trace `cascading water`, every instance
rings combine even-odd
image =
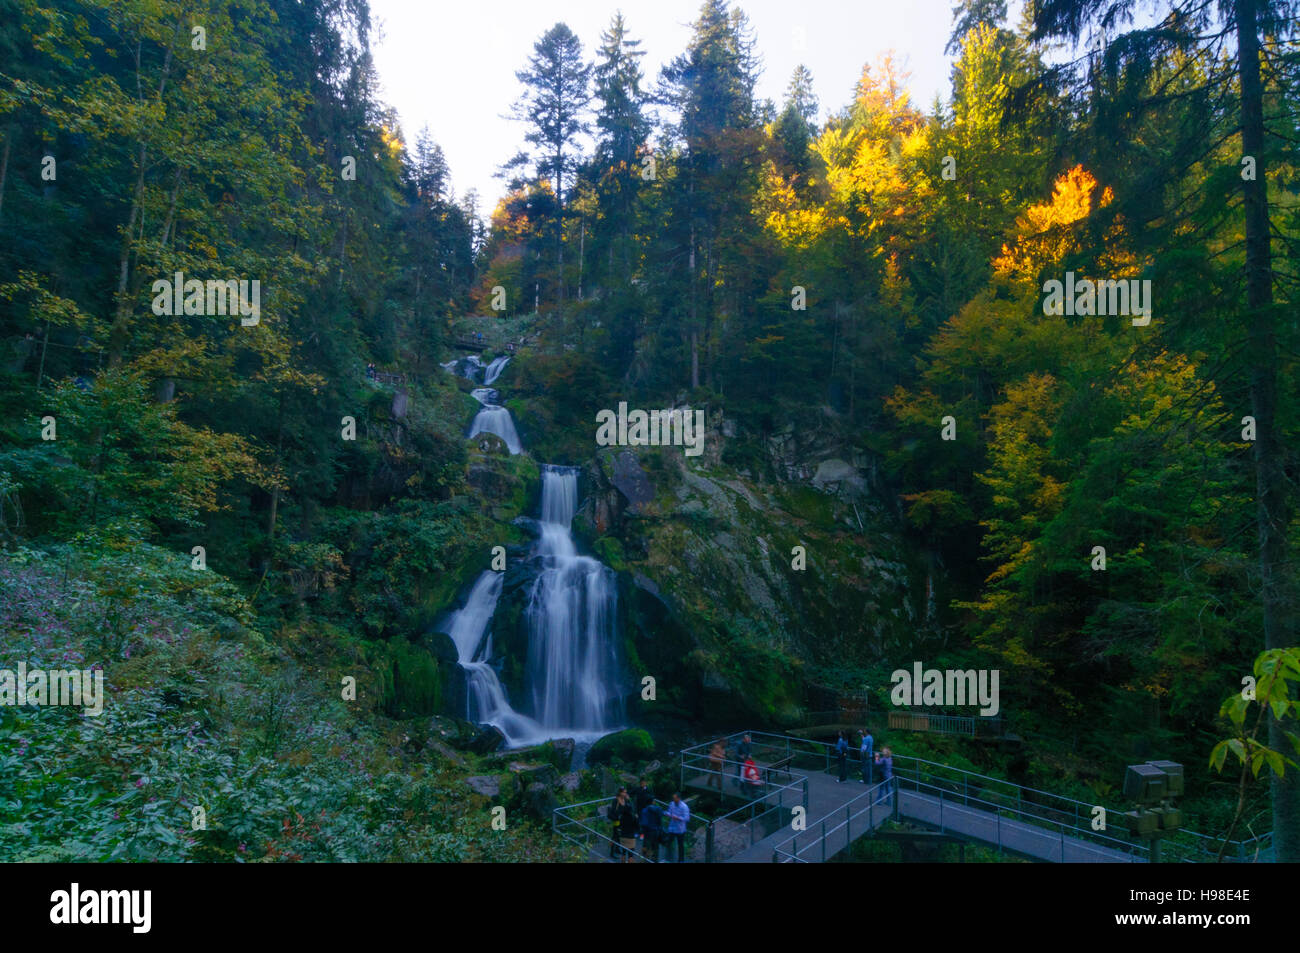
[[[472,438],[483,432],[496,434],[504,441],[511,455],[520,453],[522,448],[509,411],[504,407],[497,404],[498,393],[495,389],[485,386],[473,390],[471,394],[482,404],[482,408],[472,422],[468,438]]]
[[[621,722],[621,698],[617,689],[618,663],[614,633],[617,603],[614,573],[596,559],[578,554],[569,528],[577,505],[577,469],[547,465],[543,467],[540,537],[534,553],[543,565],[531,591],[526,613],[529,632],[528,678],[533,716],[545,726],[568,729],[570,734],[601,734],[611,730]]]
[[[494,359],[484,370],[483,384],[488,385],[494,383],[510,359],[508,356],[501,356]]]
[[[504,574],[490,569],[478,577],[463,607],[448,615],[444,628],[456,646],[459,664],[466,671],[468,719],[497,726],[511,748],[553,738],[572,737],[582,745],[621,726],[624,713],[620,692],[616,631],[617,595],[614,573],[595,558],[579,555],[570,528],[578,506],[578,469],[543,465],[539,540],[529,558],[541,564],[529,594],[525,615],[529,638],[526,690],[532,718],[513,709],[491,663],[490,626],[503,588]],[[484,385],[471,392],[483,407],[472,424],[469,437],[488,431],[502,437],[513,456],[523,450],[508,410],[498,404],[498,392],[490,387],[510,358],[501,356],[485,366],[472,354],[441,366]]]
[[[481,574],[471,590],[464,607],[452,613],[446,621],[445,628],[457,650],[458,662],[466,672],[467,692],[467,720],[495,725],[512,744],[532,739],[548,737],[542,727],[535,721],[514,711],[495,672],[487,661],[491,653],[491,637],[485,637],[502,590],[504,573],[489,570]]]

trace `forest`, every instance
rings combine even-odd
[[[819,103],[810,64],[794,70],[782,102],[757,96],[763,47],[738,0],[702,0],[686,47],[654,73],[636,30],[650,8],[613,9],[596,48],[558,21],[517,65],[518,101],[481,103],[518,120],[496,199],[456,189],[435,129],[406,130],[381,95],[368,0],[0,0],[0,668],[103,671],[103,714],[13,703],[0,680],[0,860],[575,861],[584,854],[551,830],[554,809],[603,797],[644,774],[663,798],[677,785],[676,752],[735,729],[807,730],[847,707],[896,751],[1121,810],[1126,765],[1158,758],[1185,765],[1184,825],[1212,838],[1269,837],[1276,861],[1300,860],[1300,664],[1296,570],[1300,413],[1300,4],[1293,0],[1057,0],[953,0],[950,90],[932,103],[914,101],[900,54],[870,59],[842,103]],[[891,727],[890,672],[924,666],[999,671],[1002,744]],[[655,440],[597,433],[623,407],[655,411]],[[565,597],[555,566],[585,579],[569,628],[539,617]],[[468,651],[461,640],[479,599],[489,607]],[[596,671],[563,653],[608,654]]]

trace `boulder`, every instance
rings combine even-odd
[[[435,739],[429,741],[427,747],[438,753],[441,756],[459,768],[464,769],[469,767],[468,761],[461,755],[448,745]]]
[[[472,753],[481,755],[489,754],[502,746],[506,741],[505,737],[499,729],[491,725],[484,725],[466,749]]]
[[[615,760],[625,764],[629,764],[649,759],[654,753],[654,741],[645,729],[627,729],[603,737],[594,743],[587,755],[587,763],[594,765],[603,764]]]
[[[551,753],[551,759],[560,771],[567,771],[572,765],[576,744],[575,740],[570,738],[553,739],[548,745]]]
[[[496,776],[473,776],[466,779],[467,784],[475,793],[492,798],[498,797],[500,793],[500,781]]]
[[[478,726],[465,720],[452,717],[439,715],[431,717],[429,724],[431,734],[446,744],[463,751],[466,750],[480,731]]]
[[[483,453],[498,456],[509,455],[509,448],[503,439],[496,434],[484,431],[478,434],[473,438],[478,449]]]
[[[559,780],[558,787],[567,792],[576,792],[581,784],[582,777],[581,772],[571,772],[562,776]]]
[[[524,803],[527,813],[540,821],[548,823],[552,821],[554,812],[558,806],[558,802],[551,788],[541,783],[531,783],[524,792]]]
[[[510,765],[509,769],[515,777],[515,782],[520,792],[525,791],[535,784],[541,784],[549,788],[555,786],[559,779],[559,773],[552,764],[522,764],[516,763]]]

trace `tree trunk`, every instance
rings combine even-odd
[[[557,311],[561,313],[564,300],[563,265],[563,219],[562,186],[561,178],[562,172],[562,151],[557,149],[555,171],[556,219],[556,259],[557,263],[556,280],[556,289]]]
[[[130,260],[133,246],[132,235],[135,229],[136,220],[142,213],[145,184],[145,171],[148,153],[146,145],[142,140],[139,144],[137,178],[127,225],[123,230],[119,256],[119,277],[116,293],[116,309],[109,336],[109,366],[114,369],[120,365],[125,352],[132,304],[130,292]]]
[[[1264,126],[1258,28],[1258,0],[1235,0],[1241,95],[1242,154],[1256,158],[1256,176],[1243,182],[1246,252],[1245,271],[1249,328],[1248,343],[1251,406],[1256,425],[1255,457],[1262,620],[1266,650],[1295,644],[1288,592],[1286,531],[1289,519],[1282,451],[1276,423],[1277,387],[1276,369],[1278,356],[1273,301],[1269,216],[1264,155]],[[1289,771],[1283,779],[1273,775],[1271,785],[1276,862],[1300,861],[1300,772]],[[1276,751],[1290,751],[1281,723],[1269,714],[1269,746]]]
[[[697,315],[695,236],[695,230],[692,224],[691,232],[689,262],[689,273],[691,304],[691,387],[696,390],[699,386],[699,357]]]
[[[5,131],[4,147],[3,154],[0,158],[0,212],[2,212],[6,181],[7,181],[7,169],[11,148],[13,133],[12,128]]]

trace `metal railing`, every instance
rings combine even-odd
[[[1009,850],[1039,859],[1066,862],[1067,846],[1075,846],[1081,842],[1112,850],[1143,860],[1149,860],[1150,848],[1147,844],[1117,837],[1093,830],[1090,825],[1071,822],[1053,816],[1031,801],[1023,801],[1016,807],[965,792],[954,792],[945,787],[910,778],[905,770],[897,776],[900,792],[909,790],[938,799],[937,827],[942,834],[950,829],[943,814],[950,804],[980,811],[994,818],[994,837],[976,834],[967,828],[955,832],[994,845],[1000,851]],[[1026,833],[1027,829],[1040,833],[1056,835],[1060,849],[1055,857],[1019,848],[1004,839],[1004,833]],[[1011,822],[1020,826],[1007,829],[1003,822]],[[900,813],[906,816],[916,815],[900,808]]]
[[[1003,821],[1028,825],[1056,835],[1061,846],[1058,857],[1065,857],[1068,838],[1123,852],[1137,859],[1151,860],[1151,842],[1145,839],[1093,830],[1094,809],[1100,805],[911,756],[893,756],[893,771],[901,788],[937,798],[941,831],[946,828],[944,812],[955,805],[984,811],[995,816],[993,844],[1004,850]],[[746,735],[750,736],[755,757],[770,761],[789,759],[789,768],[830,773],[837,762],[834,744],[753,730],[733,733],[721,739],[728,748]],[[1197,862],[1214,861],[1223,839],[1181,828],[1161,837],[1162,860]],[[1229,841],[1223,859],[1233,862],[1267,861],[1272,859],[1272,834],[1267,833],[1244,840]],[[707,773],[707,752],[713,741],[683,749],[683,784],[687,763]],[[825,829],[828,836],[847,824],[850,834],[862,808],[855,814],[851,809],[844,820]],[[797,858],[817,843],[810,830],[805,840],[786,851]],[[850,746],[851,760],[861,767],[857,747]],[[1107,818],[1120,818],[1123,812],[1107,807]],[[723,773],[736,762],[724,758]],[[848,803],[855,804],[865,799],[865,794]],[[803,777],[805,807],[807,778]]]
[[[1216,860],[1225,841],[1221,838],[1187,829],[1178,829],[1163,837],[1161,846],[1162,860],[1170,862],[1204,863]],[[1272,831],[1246,839],[1227,841],[1227,847],[1223,852],[1223,863],[1240,863],[1273,862],[1275,858]]]
[[[808,862],[803,855],[818,850],[821,862],[826,861],[828,840],[844,829],[844,847],[854,840],[853,823],[866,816],[866,831],[860,827],[858,836],[875,829],[884,819],[897,816],[897,793],[890,780],[882,780],[869,787],[867,791],[851,800],[820,820],[817,827],[803,834],[804,844],[800,845],[800,832],[774,846],[772,858],[773,863]],[[841,848],[832,849],[832,855]]]
[[[706,833],[706,860],[711,863],[723,861],[751,847],[760,840],[776,832],[786,821],[796,806],[808,808],[808,782],[806,777],[791,775],[791,781],[782,785],[766,781],[762,790],[746,791],[754,797],[746,803],[710,821]]]
[[[658,844],[654,856],[648,856],[640,850],[645,845],[638,840],[638,847],[633,849],[624,848],[619,841],[608,832],[611,824],[604,810],[616,801],[616,795],[556,808],[552,815],[552,832],[581,847],[586,852],[586,860],[597,862],[621,862],[625,853],[635,862],[666,862],[667,843]],[[692,809],[683,846],[686,857],[694,853],[697,845],[705,841],[712,820]],[[668,803],[656,798],[655,803],[667,810]]]
[[[1002,733],[1002,716],[964,716],[903,710],[888,712],[888,728],[895,730],[904,730],[975,737],[999,737]]]

